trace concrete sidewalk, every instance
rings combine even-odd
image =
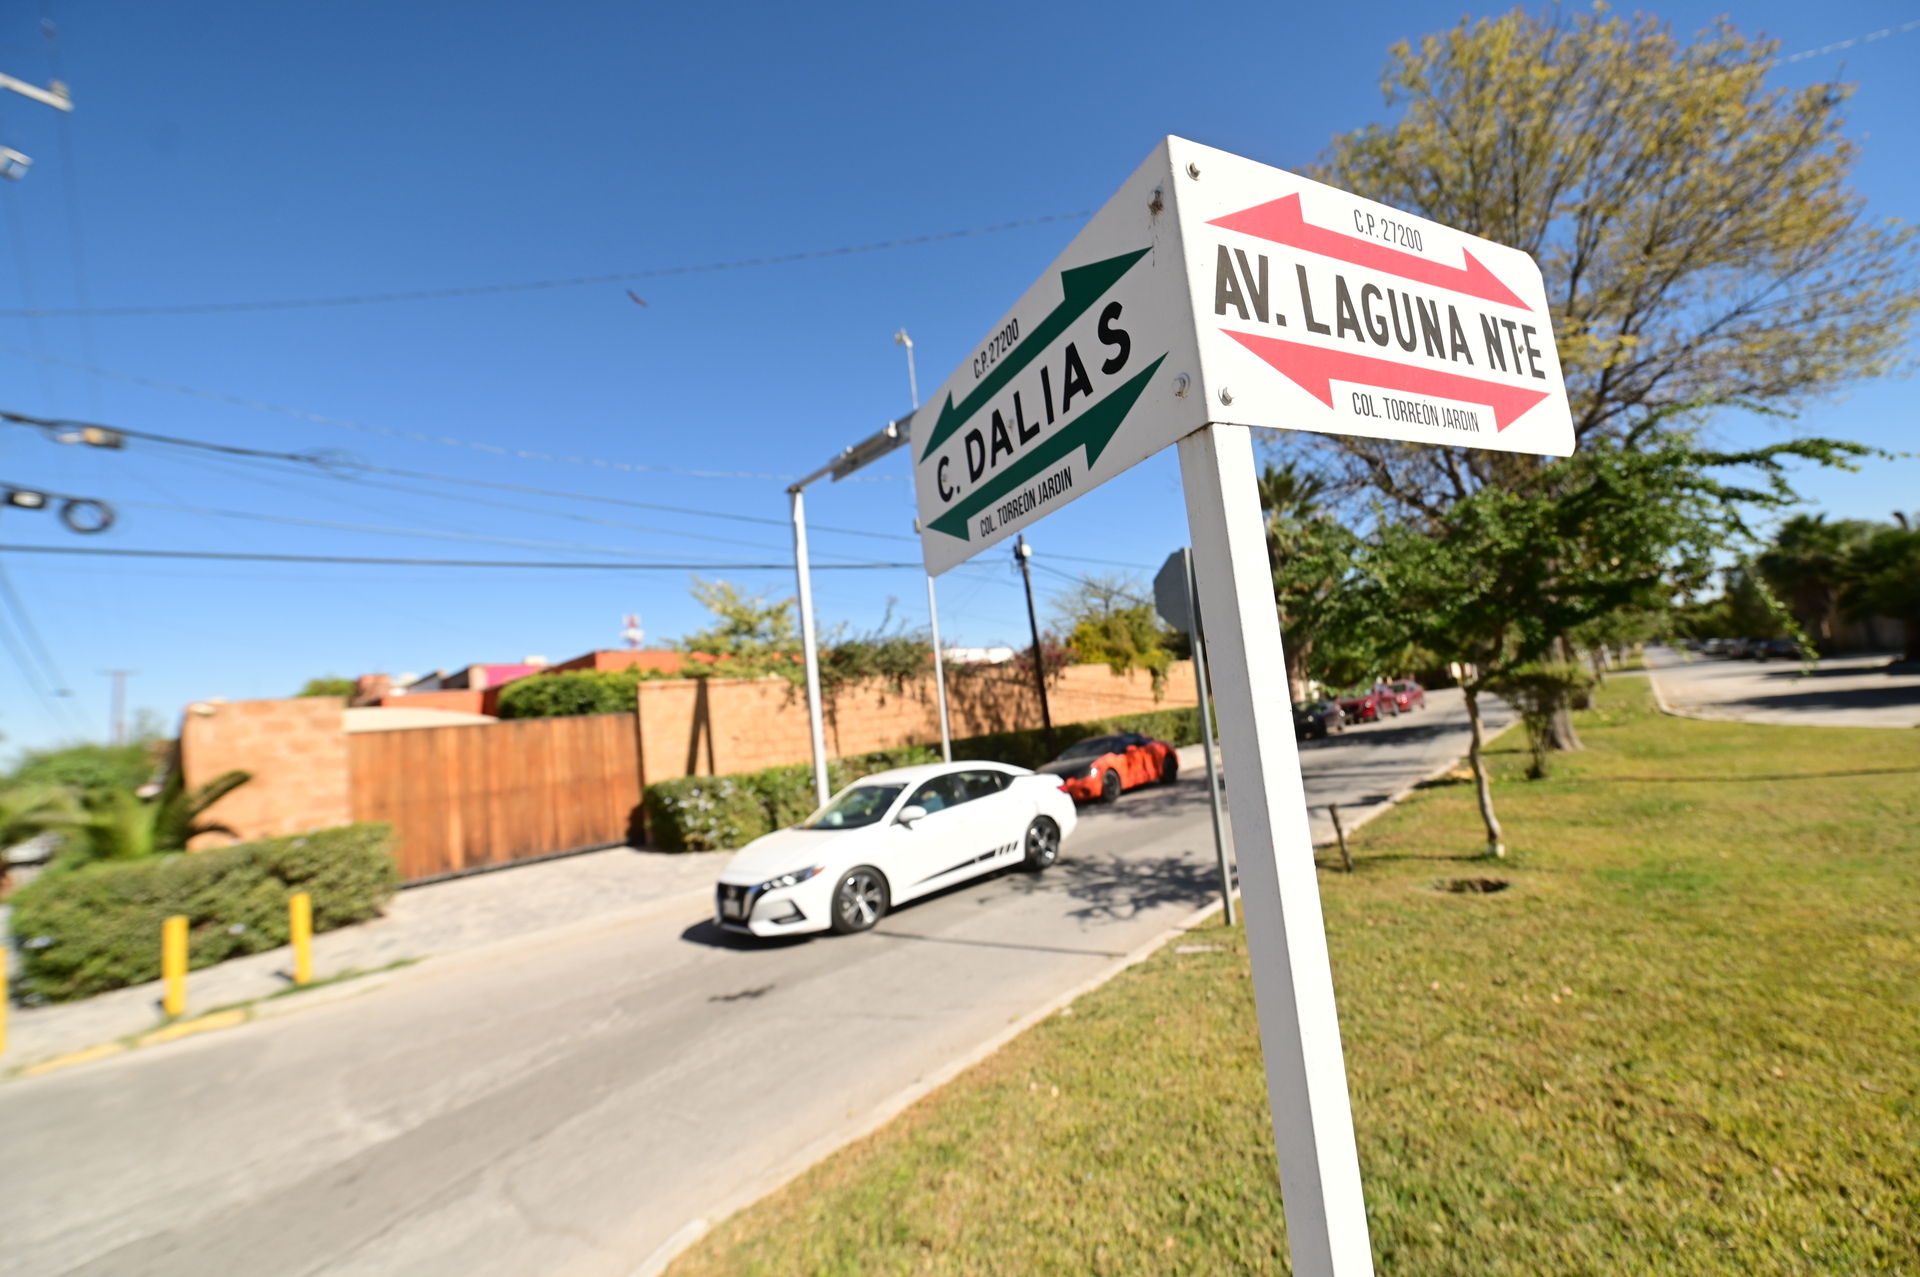
[[[624,847],[576,855],[402,890],[381,918],[314,937],[315,981],[326,981],[353,972],[378,972],[400,964],[483,950],[538,934],[644,919],[662,911],[695,907],[706,899],[729,852],[670,854]],[[12,1011],[7,1052],[0,1065],[7,1072],[156,1029],[162,1022],[160,982],[107,992],[78,1002]],[[193,972],[188,978],[189,1016],[268,998],[292,989],[290,949],[282,947]],[[376,977],[365,977],[275,1000],[289,1010],[312,999],[352,993],[385,982]]]

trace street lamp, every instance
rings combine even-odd
[[[819,805],[824,807],[829,797],[815,622],[811,594],[810,571],[804,509],[804,490],[812,483],[830,474],[835,483],[910,441],[911,412],[857,444],[845,448],[832,461],[789,486],[796,571],[815,788]],[[943,726],[945,720],[943,696],[942,705]]]
[[[944,675],[944,660],[938,625],[936,589],[933,575],[928,572],[926,579],[929,604],[930,629],[934,663],[943,761],[952,762],[951,736],[947,690]],[[907,355],[911,398],[916,413],[920,406],[914,360],[914,343],[903,327],[894,336],[895,343],[904,347]],[[920,532],[917,518],[914,525],[915,533]]]

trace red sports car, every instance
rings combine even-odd
[[[1387,685],[1393,696],[1399,711],[1404,712],[1425,708],[1425,695],[1423,686],[1411,680],[1399,680]]]
[[[1396,716],[1400,711],[1399,705],[1393,694],[1385,684],[1377,684],[1370,687],[1359,689],[1341,695],[1336,699],[1350,722],[1377,722],[1388,716]]]
[[[1061,777],[1061,788],[1078,801],[1113,801],[1125,790],[1152,783],[1171,783],[1177,779],[1178,761],[1174,746],[1133,732],[1085,739],[1070,747],[1057,759],[1036,770]]]

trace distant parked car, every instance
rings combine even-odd
[[[1172,745],[1134,732],[1085,739],[1068,748],[1060,757],[1036,770],[1062,778],[1059,787],[1078,801],[1115,801],[1124,790],[1152,783],[1171,783],[1177,779],[1178,757]]]
[[[1295,703],[1293,707],[1294,722],[1297,740],[1322,738],[1341,732],[1345,727],[1346,716],[1338,702],[1326,698]]]
[[[1766,641],[1758,646],[1757,650],[1753,653],[1755,659],[1763,662],[1770,659],[1781,659],[1798,660],[1803,658],[1803,652],[1799,644],[1792,639],[1780,638]]]
[[[1425,695],[1424,688],[1413,680],[1399,680],[1387,685],[1394,698],[1397,710],[1402,713],[1425,708]]]
[[[1348,721],[1377,722],[1387,716],[1399,714],[1398,704],[1392,693],[1385,684],[1377,684],[1368,688],[1358,689],[1342,694],[1337,700]]]

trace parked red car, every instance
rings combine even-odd
[[[1349,722],[1377,722],[1387,716],[1396,716],[1400,712],[1398,703],[1393,693],[1386,684],[1377,684],[1371,687],[1344,693],[1336,699]]]
[[[1061,777],[1060,787],[1078,801],[1113,801],[1125,790],[1152,783],[1171,783],[1177,779],[1178,761],[1174,746],[1133,732],[1085,739],[1070,747],[1057,759],[1036,770]]]
[[[1425,708],[1425,692],[1422,686],[1411,680],[1400,680],[1387,684],[1394,698],[1398,711],[1403,713]]]

